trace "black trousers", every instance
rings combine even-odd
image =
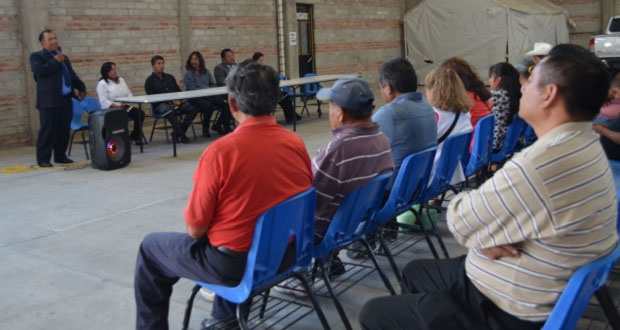
[[[234,286],[239,283],[244,273],[247,257],[233,257],[223,253],[209,243],[207,239],[194,240],[184,233],[152,233],[143,240],[138,253],[135,271],[134,287],[137,310],[137,316],[136,329],[141,330],[151,329],[156,330],[168,330],[168,323],[169,301],[173,286],[181,277],[192,280],[224,285]],[[236,305],[216,296],[213,306],[212,316],[217,319],[226,319],[235,315]]]
[[[188,103],[182,103],[178,110],[178,114],[184,115],[183,121],[184,122],[180,123],[176,114],[173,107],[170,103],[162,103],[153,109],[156,113],[162,114],[169,113],[166,117],[170,122],[172,126],[174,132],[179,135],[184,135],[186,131],[189,127],[197,115],[199,111],[195,107]]]
[[[73,109],[72,96],[62,96],[62,103],[60,107],[46,108],[39,109],[40,121],[40,129],[38,133],[36,148],[36,157],[38,163],[51,161],[52,151],[56,161],[66,159],[66,152],[70,138],[72,113]]]
[[[294,116],[297,115],[293,106],[293,103],[291,97],[287,94],[285,92],[281,91],[280,96],[280,101],[277,103],[282,107],[285,118],[285,120],[288,124],[294,120]]]
[[[137,108],[133,108],[128,112],[128,116],[132,118],[134,123],[133,127],[133,131],[131,133],[131,138],[135,141],[141,141],[140,131],[141,132],[142,132],[141,127],[144,122],[145,117],[145,113],[141,110]],[[140,120],[137,119],[139,118]]]
[[[540,329],[545,322],[536,323],[521,320],[503,311],[478,291],[465,274],[465,255],[459,258],[436,260],[419,260],[410,262],[403,271],[403,294],[398,296],[375,298],[366,303],[360,313],[360,322],[362,329],[490,329]]]
[[[230,127],[231,116],[228,104],[224,99],[220,97],[214,96],[215,97],[198,98],[190,99],[189,102],[201,112],[202,112],[204,117],[203,124],[203,132],[208,132],[211,119],[213,113],[215,109],[219,109],[221,113],[220,116],[214,126],[214,127],[223,126]]]

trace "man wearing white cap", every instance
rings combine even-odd
[[[535,43],[533,49],[525,54],[527,56],[532,56],[535,63],[536,64],[538,64],[543,58],[549,54],[549,51],[554,47],[550,44],[542,42],[539,43]]]

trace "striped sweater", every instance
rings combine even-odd
[[[617,207],[616,193],[612,175],[597,135],[592,131],[590,122],[573,122],[556,127],[531,146],[515,156],[478,189],[457,195],[450,204],[447,215],[449,229],[460,243],[469,248],[465,267],[467,276],[480,291],[503,310],[521,319],[531,321],[545,321],[571,276],[579,267],[608,253],[615,247],[618,237],[616,230]],[[505,244],[514,244],[522,254],[519,258],[504,257],[496,260],[490,260],[480,253],[480,249]]]
[[[367,183],[379,174],[385,173],[393,170],[394,166],[389,141],[380,130],[377,124],[369,127],[349,126],[342,126],[332,131],[334,138],[325,146],[319,149],[316,156],[312,161],[312,169],[314,176],[313,184],[317,193],[317,204],[315,216],[315,241],[321,241],[329,226],[330,222],[344,196]]]

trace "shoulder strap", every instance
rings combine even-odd
[[[438,144],[442,143],[450,134],[453,130],[459,118],[461,112],[459,110],[455,116],[454,120],[453,121],[448,129],[438,140]]]

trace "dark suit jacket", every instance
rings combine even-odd
[[[43,50],[31,53],[30,58],[30,63],[34,78],[37,84],[37,100],[36,107],[39,109],[57,107],[61,106],[62,98],[62,63],[58,63],[50,52]],[[72,81],[72,89],[77,89],[82,92],[86,91],[84,84],[77,75],[72,68],[69,58],[65,55],[64,62],[67,66],[71,75]]]
[[[223,62],[214,67],[214,75],[216,82],[217,86],[225,86],[225,80],[228,74],[231,70],[224,62]]]

